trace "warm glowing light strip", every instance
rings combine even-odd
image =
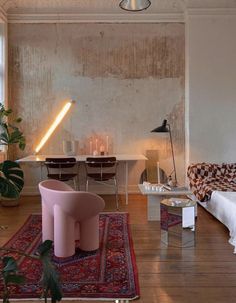
[[[56,118],[38,145],[35,150],[35,151],[37,154],[48,140],[49,138],[60,123],[70,108],[73,102],[75,101],[70,101],[66,103]]]

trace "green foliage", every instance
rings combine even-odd
[[[0,164],[0,196],[4,198],[17,199],[24,185],[24,177],[23,172],[18,164],[15,162],[7,160]],[[12,109],[5,109],[4,105],[0,103],[0,145],[10,146],[15,144],[18,145],[21,150],[24,150],[25,146],[25,138],[23,134],[16,125],[17,125],[23,120],[18,117],[11,123],[8,120],[10,116],[13,112]]]
[[[9,303],[9,286],[12,284],[20,284],[24,282],[26,280],[25,279],[22,275],[18,274],[18,268],[16,260],[12,257],[11,256],[7,256],[2,258],[3,268],[1,272],[1,273],[3,280],[4,289],[3,294],[3,303]]]
[[[44,302],[46,303],[48,298],[50,297],[52,303],[55,303],[62,300],[62,294],[58,275],[51,261],[50,255],[52,247],[52,241],[46,240],[38,247],[36,255],[32,255],[19,251],[0,247],[0,250],[9,252],[13,252],[23,256],[40,260],[42,263],[42,267],[43,267],[41,280],[43,291],[42,297],[44,298]],[[6,256],[0,259],[3,264],[3,268],[1,274],[4,286],[3,303],[10,303],[9,299],[10,295],[10,284],[19,284],[24,283],[25,279],[24,276],[19,274],[18,271],[17,260],[10,256]]]
[[[7,160],[0,164],[0,193],[2,197],[7,198],[14,198],[12,199],[18,198],[20,193],[23,188],[24,184],[24,175],[18,163],[11,161]]]
[[[46,240],[38,247],[37,252],[42,263],[43,267],[43,272],[41,280],[42,285],[43,289],[43,297],[46,303],[49,295],[51,296],[51,302],[54,303],[61,300],[62,298],[62,294],[59,280],[58,275],[50,259],[50,253],[52,246],[52,241],[48,240]]]
[[[51,261],[50,253],[52,248],[52,241],[48,240],[40,245],[37,250],[37,256],[18,251],[0,247],[0,250],[4,251],[13,252],[31,258],[38,258],[42,263],[42,267],[43,267],[41,280],[43,291],[42,297],[44,298],[44,302],[47,302],[47,298],[51,296],[51,302],[54,303],[62,299],[62,294],[58,275]],[[0,195],[5,198],[18,198],[24,184],[24,175],[18,163],[7,160],[0,164]],[[23,120],[20,118],[16,118],[12,124],[8,122],[8,118],[13,113],[11,109],[6,110],[4,106],[0,102],[0,145],[10,146],[9,145],[17,144],[22,151],[25,147],[25,138],[22,133],[16,125]],[[11,256],[6,256],[2,258],[0,256],[0,261],[2,261],[3,265],[1,272],[0,272],[4,286],[3,297],[3,303],[9,303],[10,290],[9,286],[12,284],[19,284],[24,283],[25,279],[24,276],[20,275],[18,272],[17,260]]]
[[[11,109],[6,110],[3,104],[0,103],[0,144],[3,145],[8,146],[14,144],[18,144],[19,148],[22,150],[24,150],[26,144],[25,142],[25,138],[23,134],[15,124],[19,124],[22,120],[22,119],[18,117],[19,118],[14,119],[12,123],[8,122],[9,117],[12,113]]]

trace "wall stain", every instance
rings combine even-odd
[[[150,77],[161,79],[166,78],[176,78],[182,76],[184,73],[184,61],[183,56],[184,46],[184,42],[177,37],[157,37],[135,38],[130,41],[129,37],[125,37],[119,41],[119,45],[113,45],[113,41],[117,38],[104,35],[101,37],[93,37],[92,42],[90,41],[89,37],[83,37],[77,40],[77,44],[83,46],[75,49],[76,64],[77,68],[73,72],[78,76],[80,75],[92,78],[101,77],[114,77],[122,79],[140,79]]]
[[[108,25],[101,24],[97,25],[86,25],[86,35],[82,30],[78,32],[67,41],[64,41],[71,47],[72,57],[74,58],[73,73],[77,76],[84,76],[92,78],[101,77],[112,77],[122,79],[140,79],[150,77],[159,79],[170,78],[177,78],[183,76],[185,67],[184,54],[185,50],[184,31],[184,24],[157,24],[153,25],[145,24],[130,24]]]

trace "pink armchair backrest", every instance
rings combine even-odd
[[[53,209],[55,205],[60,205],[61,209],[72,217],[77,221],[81,221],[94,216],[98,213],[104,208],[105,204],[103,199],[97,195],[89,192],[79,191],[75,191],[68,185],[62,182],[55,180],[47,180],[40,182],[39,187],[42,198],[42,203],[46,203],[48,211],[53,215]]]

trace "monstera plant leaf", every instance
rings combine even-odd
[[[3,198],[9,198],[14,199],[18,198],[20,193],[23,188],[24,184],[24,176],[23,172],[18,163],[11,161],[7,160],[0,164],[0,193]]]
[[[25,139],[25,138],[22,132],[18,127],[22,120],[20,117],[14,119],[14,120],[9,117],[13,114],[13,113],[12,109],[5,109],[4,105],[0,102],[0,144],[5,146],[14,145],[14,144],[18,145],[21,150],[24,150],[26,144]],[[12,123],[8,123],[10,122],[8,120],[12,121]]]
[[[45,240],[37,249],[37,254],[42,263],[43,267],[43,271],[41,279],[41,281],[43,288],[43,297],[45,298],[45,302],[47,302],[47,297],[51,296],[51,303],[56,303],[57,301],[61,301],[62,297],[62,293],[58,274],[57,273],[52,262],[51,263],[50,251],[52,248],[52,243],[54,243],[50,240]]]

